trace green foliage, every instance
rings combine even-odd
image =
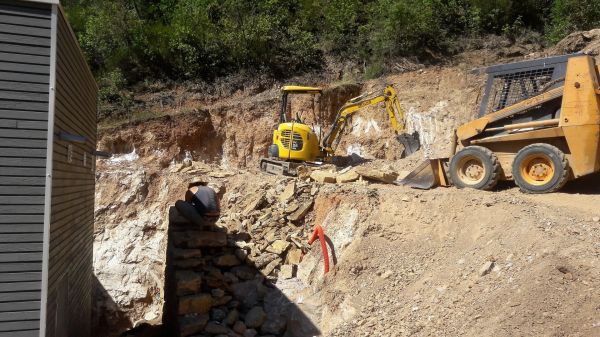
[[[407,0],[403,1],[387,0],[380,0],[375,7],[374,16],[380,18],[372,24],[370,41],[374,56],[381,57],[390,57],[396,55],[422,55],[426,48],[437,49],[441,47],[448,38],[449,29],[454,25],[460,25],[460,22],[447,22],[445,15],[456,6],[456,2],[440,0]]]
[[[548,37],[550,41],[555,43],[573,31],[582,30],[587,30],[600,27],[600,1],[596,0],[555,0],[552,7],[551,16],[551,22],[548,28]]]
[[[195,79],[208,80],[239,72],[250,74],[262,73],[278,77],[288,77],[319,68],[324,62],[324,55],[338,60],[364,64],[367,77],[379,76],[385,71],[388,60],[401,56],[426,58],[456,52],[456,39],[501,34],[514,40],[525,34],[546,34],[552,42],[577,29],[588,29],[600,25],[600,0],[305,0],[63,0],[63,4],[91,65],[103,88],[102,99],[117,101],[122,99],[121,89],[128,84],[147,79]]]
[[[384,65],[382,60],[378,60],[370,63],[366,68],[364,73],[364,77],[367,79],[374,79],[380,76],[384,73],[385,70]]]
[[[127,82],[120,70],[116,69],[98,78],[99,90],[98,94],[100,102],[99,113],[99,117],[103,118],[117,114],[124,114],[129,115],[131,112],[131,108],[133,105],[133,98],[131,93],[125,89]],[[127,116],[117,116],[120,117],[129,117]]]
[[[338,54],[348,54],[361,49],[361,45],[366,41],[356,38],[362,35],[359,30],[370,22],[371,15],[370,11],[371,5],[369,1],[353,0],[334,0],[315,6],[319,10],[313,16],[322,18],[318,22],[314,22],[321,42],[320,45],[324,52]]]

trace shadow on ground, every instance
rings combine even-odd
[[[573,194],[582,194],[589,195],[600,194],[600,173],[595,173],[574,180],[567,183],[561,191],[562,192]]]
[[[122,331],[131,327],[131,322],[126,313],[121,310],[94,274],[93,279],[94,302],[93,305],[93,326],[92,337],[102,337],[114,335],[114,331],[108,330],[111,329],[118,328]]]
[[[165,303],[163,312],[163,324],[159,326],[141,326],[122,335],[131,337],[186,336],[214,336],[251,337],[258,336],[309,337],[320,335],[319,329],[300,307],[286,296],[282,290],[275,286],[275,279],[259,272],[266,269],[256,257],[252,263],[247,257],[248,251],[242,248],[252,244],[247,233],[230,233],[208,221],[201,227],[193,225],[180,215],[175,208],[171,206],[168,242],[167,270],[165,277]]]

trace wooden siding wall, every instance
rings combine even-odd
[[[61,11],[59,11],[58,20],[54,130],[55,135],[61,132],[86,137],[86,143],[67,142],[55,137],[53,151],[53,168],[50,235],[46,337],[66,337],[70,336],[87,337],[91,333],[93,233],[94,213],[95,167],[93,154],[96,147],[96,124],[97,90],[94,79],[81,53],[78,45]]]
[[[0,337],[31,337],[39,335],[40,315],[41,283],[46,157],[48,118],[49,76],[51,34],[51,5],[23,5],[19,3],[0,0]]]

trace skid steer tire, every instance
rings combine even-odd
[[[471,188],[483,190],[489,190],[496,186],[501,174],[501,167],[495,154],[487,148],[479,146],[469,146],[457,152],[451,159],[449,167],[449,175],[452,182],[457,188]]]
[[[568,161],[564,153],[554,146],[543,143],[537,143],[525,147],[518,152],[512,164],[512,170],[515,182],[523,192],[534,194],[556,192],[565,185],[569,178],[569,166]]]

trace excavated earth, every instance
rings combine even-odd
[[[459,57],[455,65],[426,67],[359,84],[329,85],[311,114],[312,103],[306,97],[291,103],[294,109],[304,110],[307,122],[326,130],[340,104],[364,91],[380,91],[385,84],[394,84],[407,117],[410,132],[417,131],[424,149],[407,158],[401,159],[402,147],[396,143],[382,107],[370,107],[354,116],[336,153],[351,160],[345,161],[365,172],[343,183],[328,183],[309,178],[283,178],[258,172],[258,159],[265,155],[277,120],[278,91],[275,87],[250,96],[240,92],[233,98],[212,102],[191,99],[184,104],[196,107],[194,112],[166,116],[101,130],[99,148],[114,153],[113,158],[98,160],[94,257],[97,336],[113,336],[142,323],[160,325],[163,315],[169,208],[182,197],[190,180],[205,180],[219,192],[224,215],[216,225],[231,233],[247,233],[249,240],[239,244],[247,263],[256,265],[267,257],[272,261],[258,268],[267,282],[277,288],[318,327],[322,336],[600,336],[600,207],[600,177],[592,176],[568,184],[561,192],[548,195],[524,195],[511,183],[502,184],[490,192],[444,188],[423,191],[392,185],[372,177],[380,173],[402,176],[424,158],[448,157],[453,128],[475,116],[483,79],[468,70],[507,58],[483,51]],[[599,30],[573,34],[551,50],[518,55],[520,59],[583,50],[587,52],[600,52]],[[306,245],[315,225],[321,225],[332,246],[332,270],[324,276],[320,244]],[[209,324],[223,326],[229,336],[243,336],[212,315]],[[300,330],[288,326],[285,337],[304,337]],[[348,173],[344,167],[337,167],[338,175]],[[196,336],[211,336],[200,331]]]

